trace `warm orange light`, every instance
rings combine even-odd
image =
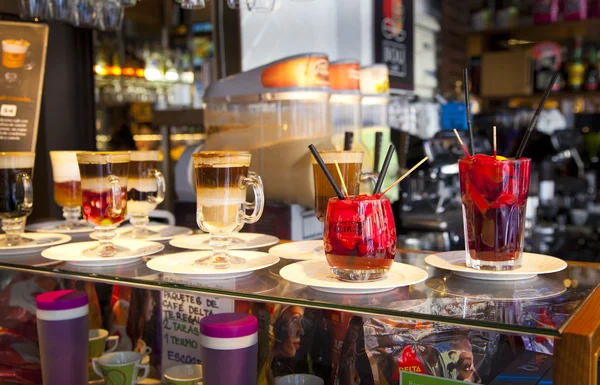
[[[112,75],[116,76],[120,76],[122,72],[121,68],[118,66],[112,66],[114,67],[109,67],[109,73]]]
[[[126,67],[122,69],[122,71],[123,75],[130,76],[135,76],[135,69],[130,67]]]
[[[142,68],[138,68],[140,69],[136,69],[135,72],[136,76],[140,78],[144,78],[145,74],[144,69]]]
[[[107,70],[105,67],[97,65],[94,65],[93,69],[96,74],[104,76],[107,74]]]

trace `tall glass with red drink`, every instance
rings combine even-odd
[[[529,188],[530,168],[530,158],[510,159],[479,154],[459,160],[459,172],[465,234],[466,258],[467,266],[477,269],[496,270],[511,270],[521,266],[524,242],[525,213]]]
[[[336,197],[329,199],[326,216],[324,236],[324,247],[327,260],[337,278],[344,281],[369,281],[383,278],[391,267],[394,260],[396,249],[396,230],[390,201],[385,197],[362,195],[341,200]]]

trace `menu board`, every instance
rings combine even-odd
[[[0,40],[1,50],[0,73],[0,151],[16,151],[31,152],[35,151],[42,92],[48,36],[48,26],[39,24],[19,22],[0,22]]]
[[[170,291],[161,291],[162,361],[162,371],[172,366],[184,364],[201,364],[200,347],[200,321],[204,316],[221,313],[234,312],[234,300],[219,298],[206,295],[199,295]]]
[[[414,90],[414,7],[413,0],[374,0],[374,13],[375,63],[385,63],[389,70],[390,93],[394,94],[406,90]]]

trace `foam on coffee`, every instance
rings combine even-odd
[[[131,151],[130,154],[130,161],[158,161],[159,159],[159,152],[157,151]]]
[[[80,181],[80,177],[79,168],[75,151],[51,151],[50,154],[54,182]]]
[[[2,41],[2,49],[4,52],[11,53],[22,54],[26,53],[30,46],[30,44],[28,41],[21,39],[6,39]]]
[[[6,169],[7,168],[21,169],[22,168],[33,168],[35,160],[35,153],[19,152],[6,152],[4,153],[0,153],[0,168]]]
[[[81,183],[82,189],[89,190],[97,192],[102,192],[111,189],[109,181],[105,178],[102,179],[98,178],[82,178]],[[127,178],[122,178],[120,182],[121,189],[125,190],[127,186]]]
[[[225,156],[229,153],[225,152],[215,152],[213,153],[198,153],[194,154],[194,163],[196,167],[208,166],[221,168],[234,167],[248,167],[250,163],[250,153],[244,153],[243,155],[235,156]],[[224,156],[219,156],[220,153]]]
[[[197,201],[204,206],[210,207],[214,207],[228,205],[240,205],[245,202],[246,192],[243,190],[236,187],[234,188],[197,188]]]
[[[347,163],[362,163],[363,159],[363,152],[355,151],[324,151],[319,153],[321,157],[326,164],[337,162],[338,164]],[[313,164],[317,163],[313,156],[312,160]]]

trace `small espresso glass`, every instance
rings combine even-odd
[[[133,229],[131,236],[138,239],[147,238],[158,234],[157,232],[150,230],[147,226],[149,222],[149,213],[155,209],[164,200],[166,187],[165,180],[162,174],[158,169],[159,159],[160,155],[158,151],[132,151],[130,154],[129,173],[127,185],[127,208]]]
[[[120,253],[130,251],[125,248],[114,244],[113,240],[117,234],[115,230],[125,219],[127,208],[127,184],[130,154],[126,152],[79,152],[77,156],[81,178],[82,202],[82,209],[84,218],[95,227],[96,232],[92,236],[99,241],[98,246],[85,250],[82,254],[94,256],[112,257]]]
[[[88,224],[80,222],[82,200],[81,187],[81,181],[78,162],[77,161],[77,151],[50,151],[50,158],[52,166],[54,191],[54,199],[56,204],[62,207],[64,217],[66,222],[57,226],[57,230],[73,230],[89,228]]]
[[[210,245],[213,249],[213,255],[196,261],[196,264],[216,268],[226,269],[232,264],[240,264],[245,263],[245,259],[229,255],[228,249],[232,242],[233,234],[241,229],[245,223],[254,223],[258,221],[264,208],[264,195],[262,181],[258,175],[248,170],[252,156],[249,152],[235,151],[211,151],[194,153],[194,167],[196,183],[197,203],[197,223],[201,230],[210,233]],[[249,186],[253,189],[254,197],[254,203],[246,202],[246,190]],[[245,214],[248,208],[254,209],[251,215]]]
[[[33,207],[33,186],[32,182],[35,153],[29,152],[0,152],[0,190],[3,194],[0,198],[0,217],[2,220],[2,229],[5,233],[4,239],[0,242],[0,246],[7,247],[22,245],[31,242],[31,241],[21,237],[23,230],[23,225],[26,217],[31,214]]]
[[[327,261],[336,277],[343,281],[371,281],[383,278],[391,267],[395,257],[396,249],[396,234],[394,218],[390,202],[386,197],[360,195],[341,200],[336,197],[330,199],[328,204],[324,235],[324,246]]]

